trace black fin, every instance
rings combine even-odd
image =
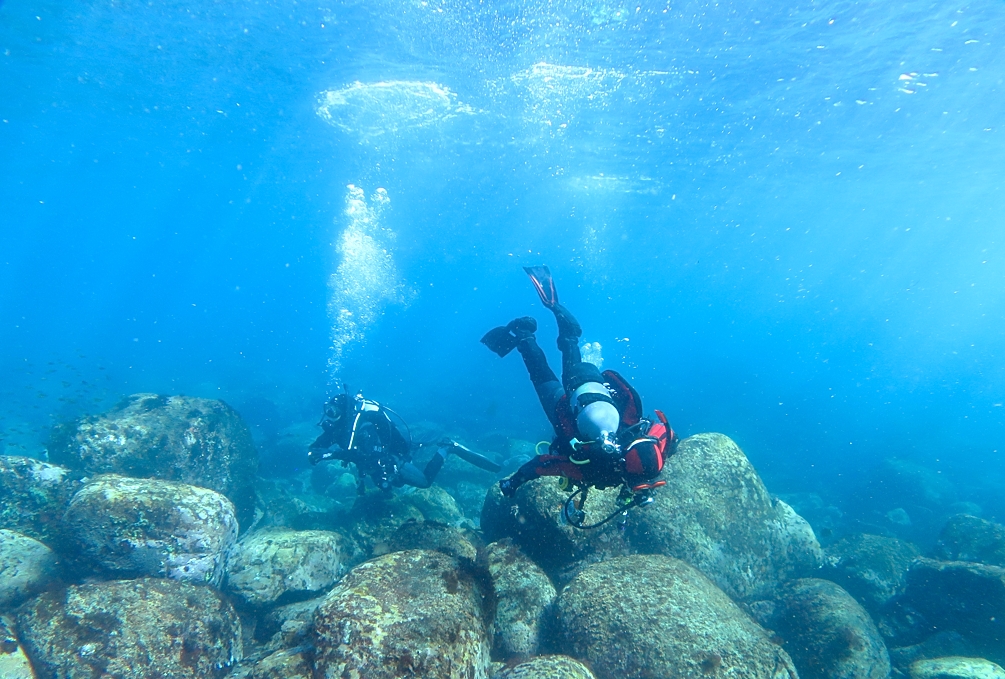
[[[518,341],[516,337],[504,326],[500,326],[492,329],[482,337],[480,341],[488,347],[492,351],[501,357],[508,355],[516,346]]]
[[[535,266],[533,267],[524,267],[524,270],[530,278],[536,289],[543,305],[550,309],[558,304],[557,292],[548,266]]]
[[[484,470],[495,473],[501,470],[501,466],[486,457],[471,450],[455,442],[451,441],[451,445],[448,450],[470,464]]]

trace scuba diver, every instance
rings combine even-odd
[[[337,459],[345,466],[355,463],[357,470],[357,494],[365,494],[365,479],[368,475],[378,488],[389,494],[393,488],[406,485],[422,488],[430,488],[450,453],[473,465],[494,473],[500,471],[500,465],[448,438],[436,442],[436,451],[422,470],[412,462],[412,447],[410,433],[407,438],[391,417],[392,413],[404,425],[397,413],[373,400],[365,399],[361,393],[351,398],[347,390],[330,398],[323,408],[323,415],[319,423],[323,431],[308,449],[310,464],[315,465],[324,460]]]
[[[533,317],[523,317],[489,331],[480,341],[502,358],[515,348],[521,354],[541,404],[556,433],[548,453],[538,455],[499,484],[504,496],[512,497],[521,484],[541,476],[558,476],[564,479],[563,486],[575,488],[562,510],[566,520],[577,528],[591,528],[600,526],[630,508],[652,503],[651,491],[666,484],[657,479],[667,458],[676,450],[677,438],[662,412],[656,409],[654,418],[644,417],[640,395],[623,377],[613,370],[600,371],[595,365],[583,361],[579,344],[582,331],[576,319],[558,300],[557,291],[547,266],[523,267],[533,283],[544,306],[552,311],[558,324],[558,347],[562,355],[562,380],[557,379],[535,337],[537,323]],[[585,525],[583,507],[590,487],[602,489],[621,486],[618,510],[599,523]]]

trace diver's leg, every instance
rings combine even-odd
[[[523,359],[540,402],[550,422],[557,426],[556,406],[564,391],[558,378],[548,364],[547,359],[543,351],[537,343],[534,334],[529,334],[520,339],[517,348]]]
[[[579,343],[582,332],[581,326],[572,314],[562,304],[556,304],[553,309],[558,326],[558,331],[557,345],[562,354],[562,360],[563,382],[572,367],[582,362],[582,358]]]
[[[426,466],[425,470],[421,470],[412,462],[406,463],[398,467],[398,477],[395,483],[396,486],[407,485],[422,489],[429,488],[442,466],[444,461],[443,457],[436,453]]]

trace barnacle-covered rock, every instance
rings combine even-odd
[[[725,435],[709,433],[692,436],[681,442],[676,453],[668,460],[663,477],[667,484],[656,493],[654,504],[634,516],[626,526],[634,551],[668,555],[688,562],[710,578],[724,591],[737,600],[766,599],[781,582],[818,568],[822,560],[822,552],[809,524],[783,502],[772,499],[754,468],[737,445]]]
[[[558,647],[567,654],[587,662],[599,679],[648,679],[652,677],[728,676],[737,679],[796,679],[797,673],[787,653],[770,640],[769,635],[706,577],[684,561],[660,555],[632,555],[588,566],[561,592],[556,604]]]
[[[58,572],[56,556],[46,545],[32,538],[10,530],[0,529],[0,611],[12,609],[27,599],[39,592],[56,577]]]
[[[788,582],[781,589],[773,614],[766,623],[784,640],[783,645],[792,658],[802,679],[886,679],[891,669],[889,654],[877,628],[867,613],[850,594],[834,583],[826,580],[808,578]]]
[[[1005,670],[997,664],[982,658],[956,657],[944,657],[917,661],[910,666],[910,679],[1005,679]]]
[[[315,621],[315,677],[319,679],[397,679],[404,676],[420,676],[426,679],[486,679],[489,665],[489,626],[492,614],[492,587],[489,575],[478,572],[472,565],[441,552],[412,550],[390,553],[356,567],[340,581],[317,610]]]
[[[890,600],[904,591],[906,574],[911,564],[920,554],[913,544],[895,538],[864,534],[858,534],[843,539],[827,548],[821,575],[839,584],[855,597],[866,609],[875,613]]]
[[[581,530],[573,527],[563,519],[563,508],[570,494],[562,489],[554,477],[544,477],[522,484],[512,499],[503,496],[497,483],[487,491],[482,513],[481,526],[487,540],[494,541],[509,537],[532,559],[549,573],[557,582],[567,581],[580,568],[590,563],[629,553],[630,548],[617,522],[613,521],[593,530]],[[616,511],[619,489],[612,488],[604,490],[591,490],[584,508],[588,523],[598,521]],[[636,521],[638,515],[648,510],[642,509],[629,517],[629,522]]]
[[[138,479],[115,475],[100,475],[89,480],[74,497],[67,509],[64,521],[68,533],[79,551],[78,558],[92,568],[119,576],[155,576],[218,585],[222,579],[226,554],[237,539],[238,527],[232,503],[224,496],[212,490],[186,484],[150,479]]]
[[[942,530],[932,556],[942,561],[962,561],[977,562],[997,566],[1005,566],[1005,526],[977,517],[964,514],[960,514],[950,518]]]
[[[68,469],[32,458],[16,456],[0,456],[0,528],[10,529],[52,545],[61,535],[61,519],[70,500],[80,487],[79,474]]]
[[[300,597],[325,590],[331,587],[345,571],[341,557],[341,543],[343,539],[339,534],[328,531],[294,531],[280,528],[257,531],[245,536],[230,552],[227,564],[227,589],[250,606],[262,606],[272,604],[284,597]]]
[[[254,476],[258,466],[258,457],[248,428],[236,411],[222,401],[181,396],[164,396],[153,394],[134,394],[105,415],[80,419],[55,428],[49,450],[51,460],[93,474],[113,473],[140,478],[151,478],[182,482],[209,488],[225,495],[235,504],[239,521],[249,524],[254,508]]]
[[[488,567],[493,579],[497,601],[494,626],[495,636],[493,650],[495,656],[503,658],[522,658],[536,655],[539,649],[543,617],[550,608],[556,596],[556,590],[546,574],[514,545],[509,538],[487,545],[486,552]]]
[[[13,631],[10,620],[0,616],[0,676],[4,679],[35,679],[35,675],[28,659],[16,636]]]
[[[212,589],[174,580],[140,579],[73,586],[61,591],[45,593],[24,605],[19,611],[16,623],[19,636],[39,677],[81,678],[100,677],[135,679],[159,676],[175,679],[214,679],[223,677],[242,655],[241,625],[233,607]]]
[[[570,657],[559,655],[547,655],[536,657],[495,674],[494,679],[596,679],[590,669],[580,662]]]

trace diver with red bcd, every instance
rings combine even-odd
[[[553,311],[558,325],[558,347],[562,354],[562,380],[557,379],[536,339],[537,322],[533,317],[523,317],[489,331],[480,341],[502,358],[516,348],[522,357],[540,401],[555,431],[548,453],[538,455],[499,484],[504,496],[512,497],[521,484],[541,476],[562,476],[564,486],[574,488],[562,511],[566,520],[576,528],[591,528],[603,525],[619,514],[625,516],[628,509],[652,503],[651,490],[666,484],[658,479],[667,457],[673,454],[678,439],[661,411],[655,410],[655,417],[644,417],[640,395],[622,376],[613,370],[600,371],[595,365],[583,361],[579,344],[582,333],[580,325],[568,310],[559,303],[556,289],[547,266],[524,267],[545,307]],[[583,508],[590,487],[603,489],[620,486],[619,509],[601,521],[586,525]]]

